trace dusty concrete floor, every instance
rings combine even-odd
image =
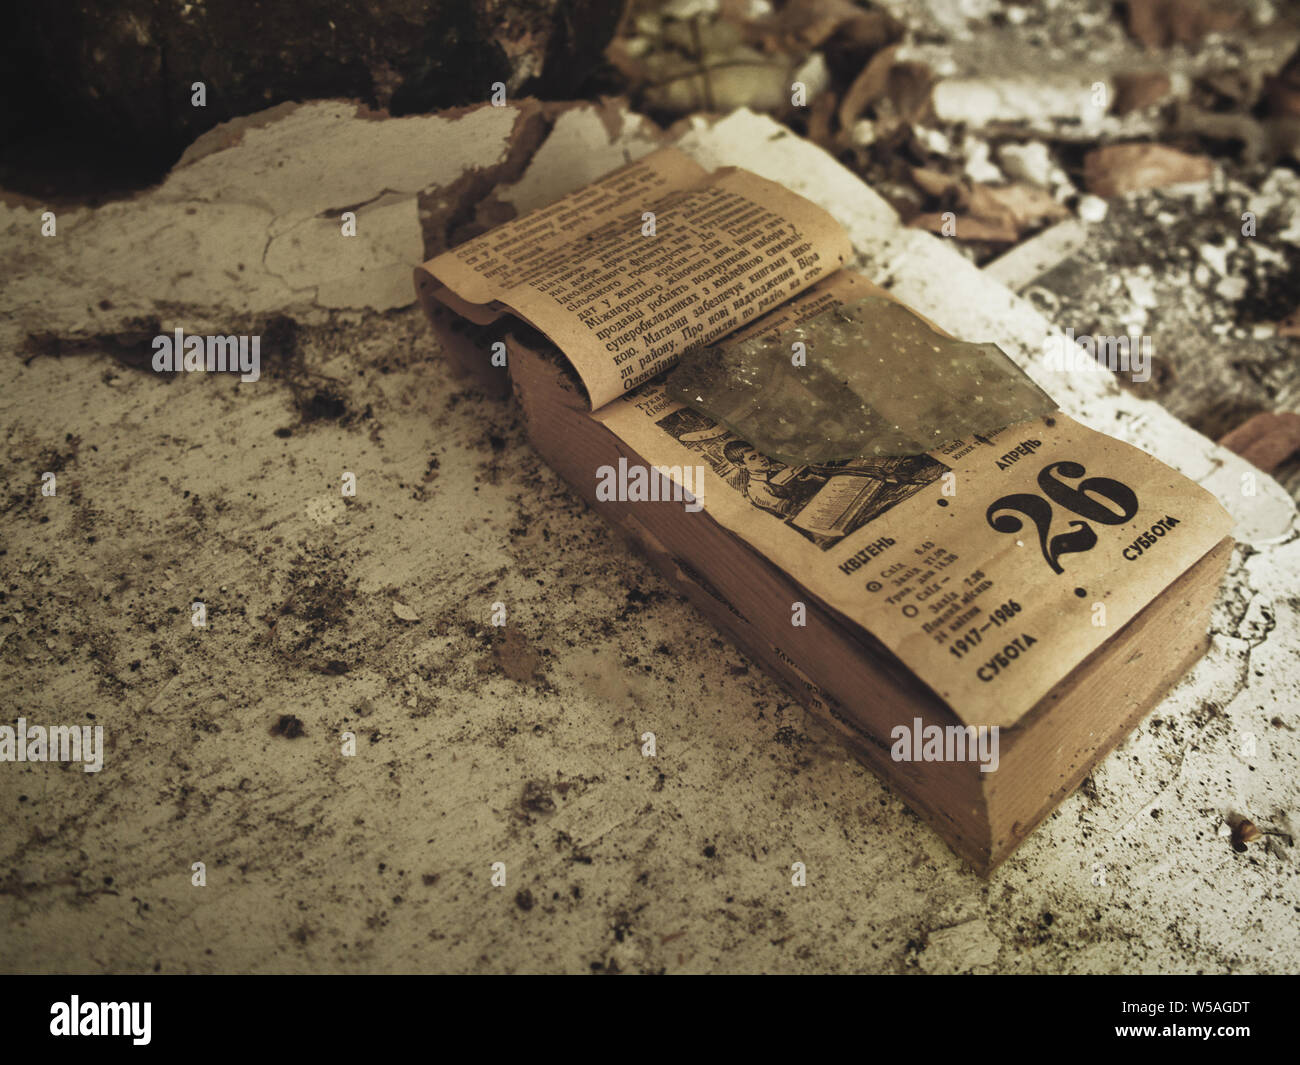
[[[1299,961],[1297,598],[1300,548],[1291,501],[1265,477],[1258,500],[1235,500],[1245,530],[1205,661],[989,881],[974,876],[887,788],[675,595],[537,460],[510,408],[452,379],[411,299],[408,265],[478,213],[525,207],[651,146],[634,120],[562,122],[513,157],[516,112],[486,110],[462,119],[361,120],[345,105],[314,105],[217,133],[160,188],[126,202],[60,216],[57,238],[39,237],[41,205],[7,205],[1,409],[6,448],[0,629],[4,723],[103,724],[108,751],[100,774],[58,764],[0,764],[0,969],[29,971],[833,971],[934,972],[1293,971]],[[743,120],[687,135],[700,158],[752,165],[837,204],[873,277],[886,278],[945,326],[1027,349],[1037,312],[968,268],[935,272],[940,241],[899,230],[887,207],[826,158]],[[1143,444],[1226,493],[1241,467],[1157,408],[1092,381],[1057,388],[1066,409]],[[148,338],[181,324],[191,333],[261,333],[265,358],[260,382],[147,371]],[[1226,837],[1228,820],[1247,814],[1269,833],[1239,853]],[[338,215],[358,211],[356,244],[339,240]],[[809,887],[790,886],[791,862],[807,863]],[[190,625],[192,601],[208,604],[207,629]],[[658,756],[642,758],[643,732],[656,732]],[[42,472],[56,473],[57,495],[40,495]],[[356,474],[356,498],[340,495],[342,473]],[[509,611],[504,630],[489,624],[495,602]],[[192,863],[206,863],[207,886],[192,886]],[[506,863],[505,887],[491,885],[492,863]]]

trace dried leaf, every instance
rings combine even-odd
[[[970,192],[969,208],[974,214],[991,219],[1003,216],[1008,217],[1018,230],[1024,230],[1043,220],[1056,221],[1069,216],[1069,211],[1045,190],[1025,183],[1017,183],[1003,186],[973,185]]]
[[[1233,845],[1243,849],[1246,844],[1261,837],[1261,833],[1257,826],[1248,819],[1244,818],[1233,828],[1232,835]]]
[[[911,175],[916,184],[930,196],[949,202],[963,214],[957,218],[955,235],[958,239],[1009,242],[1018,240],[1022,233],[1042,221],[1056,221],[1068,216],[1070,212],[1046,191],[1024,182],[997,186],[975,183],[926,168],[912,168]],[[942,214],[925,214],[913,219],[911,225],[944,233]]]
[[[400,602],[394,602],[393,607],[394,614],[401,620],[409,622],[415,622],[420,620],[419,616],[412,607]]]
[[[894,64],[890,70],[886,95],[899,115],[912,124],[922,123],[932,115],[932,92],[935,79],[932,70],[924,63],[912,61]]]
[[[1147,143],[1131,143],[1109,146],[1094,150],[1085,157],[1084,170],[1085,182],[1090,192],[1103,197],[1117,196],[1128,192],[1186,182],[1206,180],[1213,174],[1213,164],[1208,157],[1188,154],[1163,145]]]
[[[950,193],[961,188],[963,180],[959,177],[946,175],[933,169],[916,167],[911,169],[910,173],[913,180],[919,187],[929,195],[940,198],[945,197]]]
[[[1171,88],[1171,81],[1167,74],[1156,71],[1139,72],[1118,74],[1114,77],[1115,95],[1112,109],[1119,116],[1150,107],[1167,96]]]
[[[883,96],[888,86],[889,76],[897,46],[892,46],[879,51],[856,77],[842,98],[838,115],[841,130],[850,130],[866,108]]]
[[[1130,34],[1147,48],[1165,48],[1174,44],[1197,45],[1207,33],[1224,31],[1233,28],[1240,20],[1240,12],[1210,7],[1202,0],[1128,0],[1127,26]]]
[[[834,146],[831,124],[831,119],[836,109],[837,97],[831,92],[824,92],[816,97],[810,106],[807,133],[808,139],[829,150]]]

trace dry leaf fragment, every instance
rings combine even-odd
[[[420,620],[419,616],[412,607],[400,602],[394,602],[393,607],[394,614],[400,619],[409,622],[415,622]]]
[[[1210,7],[1202,0],[1128,0],[1127,24],[1130,34],[1148,48],[1165,48],[1177,43],[1188,45],[1197,45],[1207,33],[1220,32],[1233,28],[1240,19],[1240,12]]]
[[[1244,850],[1246,844],[1261,837],[1262,833],[1254,823],[1246,818],[1242,818],[1234,827],[1232,831],[1232,842],[1235,849]]]
[[[880,51],[870,60],[854,80],[842,98],[838,115],[841,130],[850,130],[866,108],[885,93],[897,46],[891,46]]]
[[[918,62],[895,62],[896,46],[891,46],[878,52],[856,77],[841,99],[838,117],[842,136],[847,136],[856,121],[868,107],[874,107],[878,117],[886,117],[897,120],[893,124],[903,123],[915,125],[924,122],[932,113],[933,73],[926,64]]]
[[[912,124],[922,123],[933,114],[933,90],[935,79],[933,72],[927,64],[917,61],[897,62],[890,68],[886,97],[892,104],[897,114],[905,121]]]
[[[912,168],[911,175],[916,184],[930,196],[948,201],[963,214],[955,217],[955,231],[950,234],[964,240],[982,240],[1006,243],[1017,241],[1023,232],[1042,221],[1055,221],[1068,217],[1069,211],[1045,190],[1026,183],[1016,183],[998,186],[974,183],[927,168]],[[926,213],[913,218],[911,225],[945,234],[944,213]]]
[[[816,97],[810,106],[807,133],[808,139],[828,150],[833,148],[832,117],[835,112],[837,99],[832,92],[824,92]]]
[[[943,197],[960,188],[963,183],[959,177],[946,175],[938,171],[928,168],[914,167],[909,171],[915,184],[928,194],[937,197]]]
[[[1055,221],[1069,216],[1068,210],[1054,199],[1047,191],[1025,183],[997,186],[976,184],[971,187],[969,203],[970,211],[982,217],[990,218],[1000,215],[1007,216],[1019,231],[1044,220]]]
[[[1128,192],[1186,182],[1206,180],[1213,174],[1213,164],[1208,157],[1188,154],[1163,145],[1150,143],[1131,143],[1114,145],[1093,150],[1085,157],[1084,170],[1085,181],[1089,191],[1104,197],[1118,196]]]
[[[1117,74],[1114,79],[1115,93],[1112,111],[1120,116],[1150,107],[1167,96],[1171,88],[1171,80],[1167,74],[1157,71],[1138,72]]]

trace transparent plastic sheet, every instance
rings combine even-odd
[[[958,341],[941,334],[906,307],[883,296],[869,295],[815,315],[776,334],[717,344],[689,354],[665,379],[667,393],[718,421],[766,455],[792,466],[868,457],[917,455],[971,435],[986,433],[1053,412],[1058,405],[995,344]]]

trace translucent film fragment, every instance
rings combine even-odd
[[[975,434],[983,434],[1052,412],[1058,405],[995,344],[957,341],[942,334],[895,300],[872,294],[823,312],[776,334],[717,344],[687,355],[666,380],[667,393],[722,423],[767,456],[792,465],[866,457],[916,455]]]

